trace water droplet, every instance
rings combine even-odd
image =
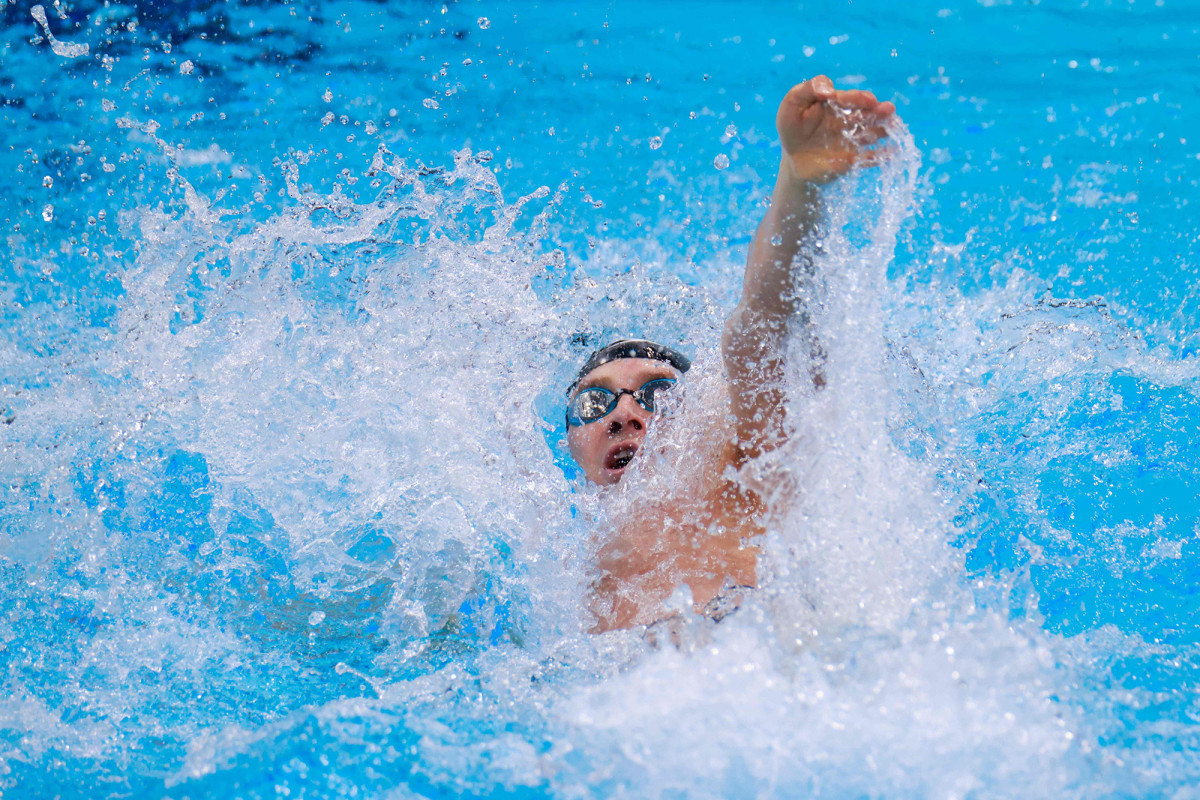
[[[479,17],[477,21],[479,28],[487,30],[490,26],[490,20],[486,17]]]
[[[327,103],[332,101],[333,97],[332,91],[328,87],[322,96],[322,99]]]
[[[49,222],[53,220],[54,212],[54,207],[50,204],[46,204],[42,210],[42,217],[45,222]]]
[[[313,626],[315,626],[323,622],[326,617],[325,611],[313,611],[308,617],[308,623]]]
[[[432,98],[428,98],[423,101],[424,107],[431,109],[437,109],[440,107],[438,102]]]
[[[650,149],[655,150],[659,149],[662,146],[663,142],[662,138],[658,136],[650,137],[649,144]]]
[[[30,12],[34,19],[40,24],[45,36],[45,40],[50,42],[52,51],[58,56],[71,58],[89,55],[89,44],[77,44],[60,41],[54,37],[49,28],[48,21],[44,8],[39,4],[31,7]]]
[[[43,179],[42,183],[45,188],[51,188],[53,185],[53,178],[47,175]]]
[[[733,137],[737,135],[737,127],[733,124],[731,124],[726,127],[725,132],[725,137]]]
[[[716,156],[713,162],[716,169],[723,170],[727,168],[730,162],[728,156],[722,153]]]
[[[195,67],[194,63],[190,60],[186,60],[179,66],[179,70],[181,74],[188,75],[192,73]]]

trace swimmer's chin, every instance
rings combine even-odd
[[[626,467],[621,467],[614,469],[605,468],[603,473],[604,477],[604,483],[601,485],[609,486],[617,484],[621,479],[624,474]]]

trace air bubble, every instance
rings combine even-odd
[[[42,210],[42,219],[46,222],[52,222],[54,215],[54,207],[50,204],[46,204]]]
[[[479,17],[477,21],[478,26],[482,29],[488,29],[490,26],[490,20],[486,17]]]
[[[431,109],[437,109],[440,107],[438,102],[432,98],[428,98],[423,101],[424,107]]]
[[[731,124],[726,127],[725,132],[725,136],[731,138],[737,135],[738,131],[734,124]]]
[[[107,112],[115,110],[116,106],[114,102],[106,98],[101,101],[102,109]]]
[[[325,620],[326,616],[325,612],[321,611],[313,611],[308,617],[308,621],[309,625],[314,626],[318,625]]]
[[[781,234],[776,234],[771,237],[770,241],[772,245],[777,247],[782,245],[783,240]]]
[[[719,170],[723,170],[727,168],[730,162],[728,156],[722,153],[715,157],[713,163],[715,168]]]
[[[662,138],[658,136],[650,137],[649,144],[650,149],[655,150],[659,149],[662,146],[663,142]]]
[[[181,74],[188,75],[192,73],[195,67],[194,63],[190,60],[185,60],[179,67],[179,71]]]
[[[333,98],[333,94],[331,90],[327,88],[323,95],[322,94],[322,98],[326,103],[331,102]]]
[[[46,188],[51,188],[53,185],[53,178],[47,175],[43,178],[42,185]]]

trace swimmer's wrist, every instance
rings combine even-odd
[[[781,160],[777,182],[777,187],[785,188],[789,191],[802,193],[816,197],[822,185],[828,181],[819,180],[813,177],[817,170],[809,168],[803,168],[797,165],[791,156],[784,154]]]
[[[779,204],[781,200],[786,205],[795,207],[797,203],[815,210],[819,207],[820,203],[822,183],[810,179],[797,172],[789,157],[785,155],[782,159],[772,199],[772,206]]]

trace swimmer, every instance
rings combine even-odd
[[[871,147],[886,136],[885,125],[896,109],[867,91],[837,90],[826,76],[819,76],[793,87],[783,98],[775,118],[783,153],[770,207],[757,230],[748,256],[741,299],[724,326],[722,352],[731,410],[729,429],[712,431],[714,458],[702,459],[702,474],[677,496],[644,503],[618,522],[616,534],[599,552],[591,605],[597,620],[593,632],[651,624],[669,615],[663,606],[678,586],[688,585],[697,613],[718,605],[731,594],[756,586],[756,538],[762,531],[763,501],[732,475],[786,441],[783,388],[785,340],[793,326],[810,327],[799,289],[804,277],[805,250],[813,245],[821,215],[820,187],[856,167],[874,165],[885,151]],[[568,441],[571,453],[588,480],[605,487],[616,484],[636,457],[653,420],[657,402],[691,366],[687,358],[673,349],[644,340],[622,340],[595,352],[568,391]],[[813,373],[814,384],[822,385],[820,373]],[[814,358],[820,348],[812,338]]]

